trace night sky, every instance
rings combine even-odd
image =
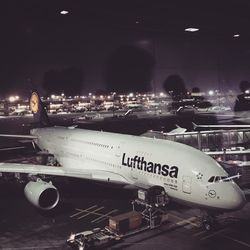
[[[238,90],[240,80],[250,80],[250,1],[210,1],[206,4],[195,1],[189,1],[185,4],[181,1],[77,1],[54,0],[20,1],[5,0],[1,2],[1,12],[0,23],[1,33],[0,46],[1,50],[0,63],[1,69],[0,73],[1,95],[16,93],[26,94],[31,84],[50,91],[65,91],[73,94],[72,87],[80,94],[93,93],[104,90],[124,92],[137,91],[161,91],[164,80],[171,74],[177,74],[182,77],[188,88],[198,86],[202,90],[207,90],[211,88],[222,89],[233,89]],[[188,27],[197,27],[201,30],[195,33],[188,33],[183,30]],[[64,15],[60,14],[60,10],[68,10],[70,14]],[[235,33],[240,33],[240,38],[232,38]]]

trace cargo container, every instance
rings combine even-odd
[[[141,213],[135,211],[131,211],[126,213],[112,217],[109,220],[109,226],[110,228],[118,233],[125,233],[130,230],[136,229],[136,228],[140,227],[140,226],[142,222],[142,217]]]
[[[137,195],[138,199],[143,202],[148,203],[148,205],[161,206],[165,206],[168,202],[167,196],[165,191],[163,187],[159,186],[153,186],[147,189],[139,189]]]

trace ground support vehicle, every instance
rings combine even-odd
[[[104,248],[108,246],[113,245],[122,240],[133,235],[158,227],[167,220],[166,206],[168,202],[168,198],[164,188],[159,186],[155,186],[148,189],[142,189],[138,190],[137,194],[137,198],[132,201],[133,210],[113,217],[109,217],[109,225],[103,229],[97,228],[91,230],[80,232],[75,234],[71,234],[67,240],[67,244],[76,249],[82,250],[85,249],[93,249]]]
[[[66,241],[68,245],[75,249],[83,250],[86,249],[92,249],[103,248],[113,244],[114,243],[120,241],[121,239],[119,235],[111,231],[106,229],[94,228],[94,229],[77,233],[75,234],[71,234],[67,241]]]

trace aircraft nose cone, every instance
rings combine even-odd
[[[237,186],[235,186],[234,189],[234,194],[232,196],[232,203],[233,209],[236,209],[237,210],[242,208],[246,203],[246,199],[245,195],[241,189]]]

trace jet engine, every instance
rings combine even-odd
[[[31,181],[27,183],[24,189],[24,193],[29,202],[35,206],[43,210],[48,210],[52,209],[58,204],[59,200],[59,193],[57,189],[55,188],[51,182],[46,182],[40,179],[35,180],[37,181]]]

